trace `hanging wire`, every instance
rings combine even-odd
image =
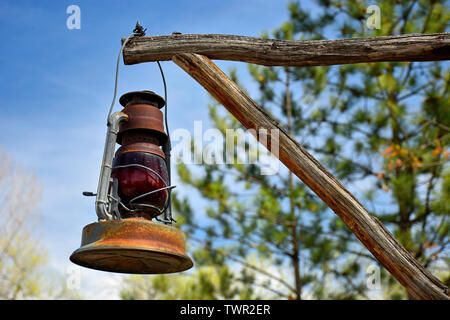
[[[163,70],[159,61],[156,61],[160,71],[163,83],[164,89],[165,108],[165,124],[168,137],[169,135],[169,131],[167,117],[167,87]],[[170,141],[170,137],[169,136],[169,139]]]
[[[115,102],[117,93],[118,77],[119,73],[120,59],[123,53],[123,50],[126,45],[131,38],[134,37],[144,36],[146,31],[140,24],[138,20],[133,31],[125,40],[122,45],[117,59],[115,77],[115,81],[113,98],[108,114],[107,121],[109,121],[109,118],[112,112]]]
[[[159,61],[156,61],[160,71],[163,83],[164,89],[165,108],[164,113],[165,121],[165,125],[168,137],[166,144],[162,147],[166,157],[166,165],[168,173],[169,186],[171,183],[171,179],[170,156],[171,148],[170,133],[168,125],[168,118],[167,91],[167,87],[163,70]],[[164,211],[164,220],[161,221],[168,224],[170,224],[177,221],[172,217],[171,199],[171,195],[172,189],[168,189],[168,201],[167,206]]]
[[[124,47],[130,39],[131,37],[135,36],[135,32],[134,32],[130,34],[123,43],[118,56],[116,66],[115,79],[114,92],[112,102],[108,113],[107,120],[109,124],[109,118],[112,112],[116,99],[117,94],[118,78],[119,73],[120,59],[122,55]]]

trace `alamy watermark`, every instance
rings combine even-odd
[[[381,11],[379,6],[377,5],[370,5],[366,10],[367,13],[372,15],[367,18],[366,23],[367,28],[372,29],[380,29],[381,27]]]
[[[66,9],[66,13],[70,15],[66,18],[66,25],[69,30],[77,29],[81,29],[81,10],[79,6],[77,5],[69,5]]]
[[[241,129],[226,129],[224,134],[218,128],[210,128],[204,131],[202,121],[194,121],[193,136],[187,129],[179,128],[175,130],[171,133],[172,148],[171,154],[175,163],[192,164],[258,164],[261,171],[261,175],[273,175],[279,172],[279,130],[262,128],[245,130]]]
[[[380,290],[381,288],[381,270],[379,266],[375,265],[371,264],[373,265],[369,265],[366,269],[366,285],[367,289],[372,290]]]
[[[67,289],[72,290],[80,290],[81,286],[81,271],[80,267],[73,265],[69,265],[66,269],[66,274],[67,276],[66,281],[66,285]]]

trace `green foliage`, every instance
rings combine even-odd
[[[232,272],[228,266],[205,266],[197,269],[191,274],[179,276],[177,275],[168,275],[146,276],[135,275],[125,278],[124,282],[125,284],[120,293],[121,298],[125,300],[173,300],[177,299],[188,300],[246,299],[256,299],[260,298],[249,286],[244,287],[236,284],[238,276]],[[246,278],[244,282],[249,282],[253,279],[245,273]]]

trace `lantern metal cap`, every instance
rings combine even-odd
[[[89,268],[105,271],[123,273],[146,274],[156,274],[180,272],[189,269],[193,266],[193,262],[185,252],[185,236],[182,231],[174,227],[154,222],[141,218],[126,218],[128,219],[102,221],[86,225],[83,230],[81,247],[71,254],[70,260],[74,263]]]
[[[125,107],[129,105],[140,104],[146,104],[151,105],[160,109],[165,106],[165,100],[160,96],[154,92],[147,90],[141,91],[134,91],[123,94],[120,98],[119,101],[122,106]]]

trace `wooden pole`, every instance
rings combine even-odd
[[[388,61],[434,61],[450,59],[450,33],[438,33],[434,34],[416,34],[363,38],[328,40],[284,40],[264,39],[242,36],[207,34],[196,34],[161,36],[150,36],[134,37],[128,42],[123,51],[124,63],[128,65],[144,62],[171,60],[173,55],[183,53],[195,53],[207,56],[211,59],[230,60],[272,66],[313,66]]]
[[[172,60],[204,87],[210,94],[228,109],[246,128],[258,131],[262,128],[267,130],[269,141],[271,136],[271,130],[276,129],[279,133],[279,159],[326,203],[346,224],[363,244],[374,256],[407,290],[410,296],[415,299],[449,299],[447,292],[447,287],[432,275],[412,257],[412,256],[375,217],[371,215],[357,199],[329,172],[295,140],[291,137],[275,122],[236,84],[213,63],[209,58],[196,54],[188,53],[173,55]],[[273,147],[268,141],[269,146]]]

